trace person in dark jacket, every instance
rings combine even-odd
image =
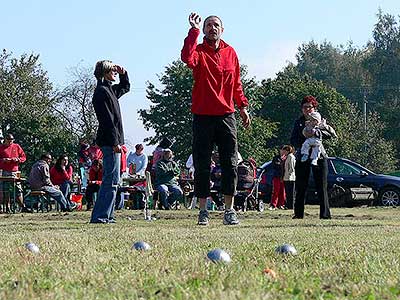
[[[50,179],[49,165],[52,160],[51,154],[47,153],[41,156],[40,160],[35,163],[32,167],[30,172],[28,181],[32,190],[39,190],[45,192],[57,201],[60,206],[62,211],[71,211],[76,208],[76,203],[66,200],[62,192],[57,187],[53,185]]]
[[[286,156],[286,152],[282,147],[276,156],[273,157],[272,164],[273,169],[272,188],[271,204],[270,205],[269,210],[274,210],[278,208],[284,209],[285,205],[286,199],[284,184],[283,178],[284,176],[284,167]]]
[[[118,99],[130,90],[130,85],[127,72],[124,68],[107,60],[97,62],[94,73],[97,80],[97,84],[92,101],[99,125],[96,138],[96,144],[100,147],[103,154],[103,177],[97,200],[93,209],[90,223],[115,223],[114,212],[114,207],[120,175],[121,148],[124,143],[124,137],[120,107]],[[112,84],[116,79],[117,72],[119,75],[119,84]]]
[[[309,159],[303,162],[301,160],[301,156],[300,149],[306,138],[303,134],[303,130],[306,122],[306,117],[317,109],[318,103],[315,97],[311,96],[305,96],[301,103],[302,116],[295,121],[291,136],[291,144],[297,149],[296,156],[295,174],[296,178],[295,184],[296,190],[296,196],[294,206],[294,219],[302,219],[304,216],[304,210],[306,193],[309,181],[310,170],[312,170],[320,206],[320,219],[330,219],[331,217],[328,198],[327,187],[327,176],[328,172],[327,159],[327,155],[325,151],[322,151],[320,157],[317,161],[317,165],[311,165],[311,160]],[[322,130],[322,138],[325,140],[331,138],[332,136],[329,132]]]
[[[222,172],[221,183],[221,191],[223,193],[226,209],[224,214],[223,225],[236,225],[240,223],[233,208],[234,196],[236,192],[238,156],[237,133],[235,115],[235,103],[239,110],[243,125],[246,129],[250,124],[250,117],[247,111],[248,101],[243,92],[240,76],[240,67],[236,53],[233,48],[221,39],[224,28],[221,19],[216,16],[210,16],[206,18],[203,24],[204,42],[198,45],[197,40],[200,34],[201,17],[193,12],[189,17],[190,29],[181,52],[181,58],[193,72],[194,83],[192,92],[193,134],[193,140],[192,144],[195,173],[195,184],[194,192],[200,203],[200,210],[198,218],[198,225],[208,225],[209,218],[206,208],[206,200],[210,195],[210,172],[211,156],[214,145],[217,145],[220,156]]]

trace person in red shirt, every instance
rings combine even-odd
[[[88,156],[92,163],[95,160],[99,160],[103,158],[103,155],[99,146],[97,145],[95,139],[92,143],[92,145],[87,149]]]
[[[200,27],[201,17],[195,13],[191,13],[189,17],[190,29],[181,52],[181,58],[193,72],[194,83],[192,94],[193,134],[193,156],[195,172],[195,196],[199,198],[200,206],[198,225],[208,225],[208,213],[206,209],[206,199],[210,194],[210,174],[211,154],[215,144],[217,145],[220,156],[222,172],[221,185],[221,190],[224,195],[226,211],[225,209],[223,224],[228,225],[234,225],[239,224],[236,213],[233,207],[233,196],[236,191],[238,150],[235,114],[235,105],[239,108],[243,125],[246,129],[250,124],[250,117],[247,111],[248,101],[244,95],[240,78],[240,69],[238,59],[234,49],[221,39],[224,28],[221,19],[216,16],[208,16],[203,23],[204,42],[198,45],[197,40],[200,34]]]
[[[0,168],[2,171],[2,176],[12,176],[19,171],[19,164],[26,162],[26,156],[23,150],[20,145],[14,142],[14,136],[10,133],[5,136],[4,143],[0,147]],[[15,189],[16,200],[22,209],[22,212],[32,212],[26,208],[23,202],[23,191],[20,181],[15,184]],[[10,200],[10,186],[8,182],[0,182],[0,192],[4,192],[3,195],[3,201],[5,202],[6,210],[9,206]]]
[[[59,186],[61,191],[68,203],[70,200],[71,189],[72,183],[72,179],[73,169],[71,165],[69,165],[68,156],[64,155],[60,155],[55,164],[50,170],[50,178],[53,185]]]
[[[94,194],[98,192],[102,181],[102,160],[94,160],[93,159],[91,168],[89,170],[89,178],[88,183],[85,194],[85,198],[87,203],[87,210],[90,210],[93,206],[94,202],[93,198]]]

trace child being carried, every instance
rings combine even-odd
[[[321,118],[321,114],[315,111],[311,113],[306,117],[307,119],[302,133],[306,138],[306,139],[301,148],[301,155],[302,153],[301,161],[304,162],[310,157],[312,165],[317,165],[318,158],[319,158],[322,152],[325,152],[322,142],[322,134],[321,130],[325,130],[329,132],[332,136],[337,137],[335,130],[330,126],[326,124],[326,120]],[[311,148],[312,150],[309,156],[310,150]]]

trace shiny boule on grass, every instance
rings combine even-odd
[[[221,249],[215,249],[213,250],[212,250],[207,253],[207,258],[211,261],[217,263],[219,262],[224,263],[230,263],[231,261],[230,255],[225,251]]]
[[[133,244],[132,249],[140,251],[147,251],[151,249],[151,246],[147,243],[143,241],[138,241]]]
[[[284,244],[280,246],[278,246],[275,250],[275,252],[281,254],[286,254],[297,255],[297,251],[295,247],[292,245],[288,244]]]
[[[35,244],[31,242],[30,243],[26,243],[25,246],[26,249],[35,254],[38,254],[40,252],[39,247]]]

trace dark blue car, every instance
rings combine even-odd
[[[368,204],[388,206],[396,206],[400,205],[400,177],[377,174],[358,164],[350,160],[331,156],[328,160],[328,192],[331,206],[351,206],[359,204]],[[259,174],[263,172],[259,189],[266,203],[270,202],[272,187],[272,171],[271,161],[264,163],[258,170]],[[312,172],[311,172],[309,188],[307,195],[306,203],[313,204],[317,203],[314,180],[312,178]]]

